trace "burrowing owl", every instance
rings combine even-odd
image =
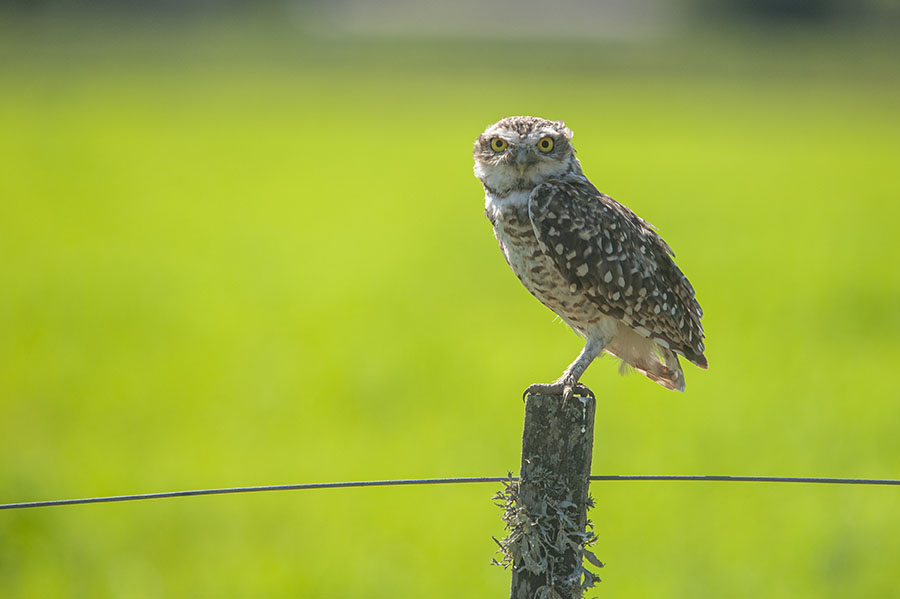
[[[585,176],[571,144],[572,132],[562,122],[525,116],[505,118],[487,128],[474,145],[475,173],[485,189],[485,211],[507,262],[527,289],[587,340],[579,356],[554,383],[530,385],[525,393],[559,394],[568,399],[575,392],[592,393],[578,381],[592,361],[603,352],[610,353],[664,387],[684,391],[685,381],[677,354],[706,369],[701,310],[690,283],[672,260],[673,252],[648,223],[626,207],[599,191]]]

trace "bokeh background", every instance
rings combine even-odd
[[[593,469],[596,474],[738,474],[868,477],[900,477],[900,395],[896,380],[900,331],[900,78],[899,4],[890,0],[496,3],[342,2],[19,2],[0,3],[0,502],[246,485],[416,477],[503,475],[518,468],[525,385],[555,378],[580,350],[579,339],[522,289],[502,258],[483,212],[483,192],[471,172],[471,143],[487,124],[514,113],[566,120],[587,173],[599,187],[657,226],[694,284],[706,313],[710,371],[686,366],[687,393],[673,394],[637,375],[619,376],[614,359],[599,360],[584,377],[599,396]],[[508,594],[509,572],[488,565],[504,529],[491,499],[499,484],[269,493],[0,512],[0,594],[4,597],[500,597]],[[744,484],[595,482],[596,554],[606,563],[597,597],[899,597],[900,497],[894,488]]]

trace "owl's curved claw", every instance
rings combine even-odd
[[[586,397],[591,399],[596,400],[595,393],[585,385],[579,383],[574,386],[575,395],[581,397]]]

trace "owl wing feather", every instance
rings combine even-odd
[[[559,180],[541,184],[529,195],[528,210],[530,220],[541,249],[551,260],[574,291],[582,290],[592,303],[606,315],[622,321],[638,333],[679,354],[701,367],[707,367],[703,341],[702,310],[695,298],[693,287],[673,261],[673,252],[649,224],[626,207],[599,191],[586,180]]]

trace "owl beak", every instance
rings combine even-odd
[[[534,161],[528,150],[525,148],[520,148],[517,153],[515,162],[520,174],[524,174],[525,170],[534,163]]]

